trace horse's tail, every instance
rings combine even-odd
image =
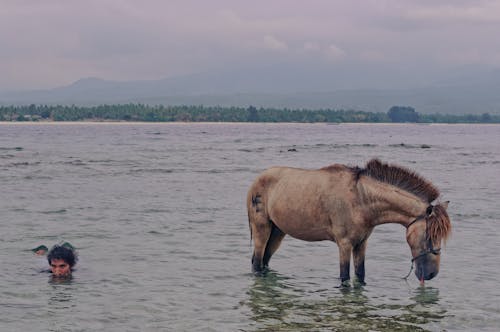
[[[253,184],[248,193],[247,198],[247,205],[248,221],[250,233],[250,244],[253,238],[252,225],[251,226],[252,220],[256,219],[258,214],[263,213],[264,211],[262,196],[257,188]]]
[[[268,195],[269,191],[269,187],[275,180],[272,174],[263,173],[259,176],[251,186],[248,192],[247,197],[247,208],[250,232],[250,242],[253,238],[252,225],[255,224],[261,224],[264,222],[270,222],[268,214],[267,203]]]
[[[252,238],[253,240],[252,232],[252,228],[250,224],[250,212],[248,212],[248,223],[250,234],[250,247],[252,244]]]
[[[256,195],[251,188],[249,192],[248,191],[247,202],[248,223],[250,234],[250,245],[252,244],[253,234],[251,225],[252,219],[253,218],[255,217],[251,215],[257,212],[258,212],[255,207],[256,197],[260,197],[260,195]]]

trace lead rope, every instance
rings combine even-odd
[[[402,279],[407,280],[407,279],[410,275],[413,269],[414,265],[414,261],[412,258],[411,263],[411,267],[409,273],[404,277],[402,277]]]
[[[411,259],[411,267],[409,273],[404,277],[401,278],[407,281],[407,279],[410,275],[413,270],[414,266],[414,263],[415,259],[416,259],[423,255],[421,254],[416,257]],[[418,216],[405,227],[408,228],[413,224],[419,220],[426,217],[426,215],[424,214]],[[426,231],[427,233],[427,228]]]
[[[411,267],[409,273],[404,277],[401,279],[407,280],[407,279],[410,275],[413,270],[414,266],[414,264],[415,260],[428,253],[425,252],[423,253],[422,253],[411,259]]]

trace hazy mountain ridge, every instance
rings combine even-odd
[[[48,90],[5,92],[0,92],[0,105],[39,104],[72,104],[84,106],[103,104],[136,103],[173,105],[244,106],[253,105],[257,107],[296,108],[317,109],[321,108],[340,109],[352,109],[375,112],[385,112],[393,105],[406,105],[414,107],[420,113],[476,114],[487,113],[500,113],[500,70],[493,70],[446,78],[437,83],[421,87],[410,87],[398,89],[382,88],[347,89],[342,87],[355,85],[355,81],[343,85],[345,75],[330,77],[331,72],[320,75],[316,72],[310,74],[284,71],[266,73],[258,70],[251,75],[244,71],[219,73],[199,74],[155,80],[117,82],[95,78],[81,79],[69,85]],[[378,87],[373,77],[367,77],[365,85]]]

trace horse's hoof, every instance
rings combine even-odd
[[[341,282],[339,286],[336,286],[336,288],[344,289],[349,288],[351,287],[350,280],[345,280]]]
[[[264,276],[267,270],[267,268],[263,267],[265,268],[257,267],[253,266],[252,271],[254,275],[260,277]]]
[[[354,280],[353,286],[356,288],[363,288],[361,287],[366,286],[366,282],[358,280],[356,280],[355,282]]]
[[[268,270],[266,269],[259,271],[254,271],[253,273],[255,277],[265,277],[267,274]]]
[[[253,275],[257,277],[262,277],[264,274],[264,272],[262,271],[253,271]]]

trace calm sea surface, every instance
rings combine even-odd
[[[0,124],[0,331],[451,331],[497,331],[500,325],[499,253],[500,249],[500,126],[478,125],[175,124]],[[367,285],[361,288],[337,289],[339,271],[337,245],[329,242],[307,243],[287,237],[271,261],[271,271],[263,278],[251,274],[250,258],[252,254],[245,203],[247,189],[260,171],[275,165],[315,168],[337,163],[362,166],[373,157],[412,168],[438,186],[444,200],[451,200],[449,210],[454,232],[443,251],[439,276],[421,287],[413,274],[407,282],[401,279],[410,269],[410,252],[405,240],[405,229],[398,225],[384,225],[376,228],[369,241],[366,260]],[[53,283],[48,274],[39,272],[47,263],[28,250],[42,244],[51,245],[68,240],[78,249],[80,259],[72,280],[65,283]]]

